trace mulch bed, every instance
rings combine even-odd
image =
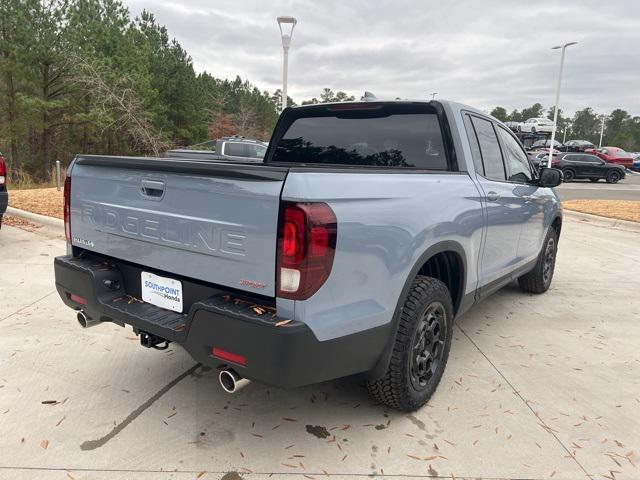
[[[626,200],[570,200],[562,202],[563,207],[568,210],[622,220],[640,222],[640,201]]]

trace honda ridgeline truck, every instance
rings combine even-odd
[[[371,394],[385,405],[409,412],[425,404],[440,381],[450,350],[454,319],[491,293],[515,279],[525,292],[544,293],[551,284],[563,214],[553,187],[561,182],[561,171],[549,168],[533,170],[521,145],[506,126],[480,111],[454,102],[371,101],[286,108],[277,123],[263,163],[200,162],[187,159],[77,155],[65,183],[65,223],[69,254],[55,259],[56,287],[63,301],[75,311],[83,328],[106,322],[132,326],[143,346],[163,349],[172,341],[182,346],[201,364],[219,368],[222,387],[229,392],[253,380],[278,386],[293,387],[361,373],[366,378]]]

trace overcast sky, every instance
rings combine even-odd
[[[301,1],[215,0],[123,0],[135,17],[145,8],[154,13],[157,18],[191,55],[197,71],[205,70],[220,78],[247,78],[262,90],[272,91],[281,86],[282,46],[275,18],[279,15],[294,15],[298,20],[292,42],[289,67],[289,95],[298,102],[318,95],[323,87],[344,90],[359,97],[366,88],[381,98],[427,98],[432,91],[439,97],[455,100],[488,110],[500,104],[509,110],[526,107],[538,101],[546,107],[553,105],[560,58],[559,50],[550,50],[554,45],[571,41],[580,43],[567,49],[560,107],[568,113],[590,106],[600,113],[620,107],[640,116],[640,0],[486,1],[349,1],[305,0]]]

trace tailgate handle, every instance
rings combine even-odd
[[[161,181],[150,180],[146,180],[142,179],[140,186],[140,190],[142,195],[155,198],[161,198],[164,193],[165,184]]]

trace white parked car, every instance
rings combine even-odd
[[[531,118],[523,122],[519,126],[521,132],[540,133],[551,133],[553,129],[553,123],[551,120],[544,118]]]

